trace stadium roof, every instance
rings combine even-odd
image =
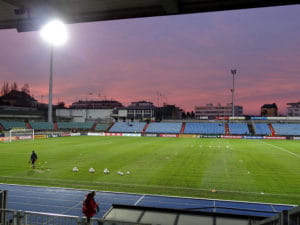
[[[207,12],[212,11],[240,9],[283,5],[300,4],[300,0],[213,0],[75,0],[53,0],[49,1],[39,0],[0,0],[0,29],[16,28],[19,32],[36,30],[50,18],[59,16],[67,23],[76,23],[109,20],[157,16],[172,15]]]

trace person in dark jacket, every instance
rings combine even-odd
[[[35,163],[38,158],[36,153],[34,152],[36,151],[32,151],[30,158],[31,166],[33,168],[35,168]]]
[[[89,224],[91,217],[93,217],[98,211],[99,213],[99,207],[95,200],[94,201],[94,196],[96,195],[95,191],[91,191],[93,192],[88,193],[85,198],[83,202],[82,209],[83,214],[87,217],[87,221]]]

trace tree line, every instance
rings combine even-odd
[[[22,86],[21,89],[19,89],[17,84],[18,83],[14,82],[10,84],[8,82],[4,82],[2,86],[0,91],[0,95],[3,96],[11,92],[12,91],[21,91],[29,95],[30,95],[30,91],[29,84],[27,84],[27,83]]]

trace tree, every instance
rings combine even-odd
[[[18,91],[18,86],[16,82],[12,83],[11,86],[10,91]]]
[[[29,95],[30,95],[30,91],[29,84],[26,83],[26,85],[25,83],[21,89],[21,91]]]
[[[187,112],[186,115],[189,120],[191,117],[191,116],[190,112]]]
[[[9,93],[10,92],[10,88],[8,83],[4,82],[4,83],[1,89],[1,96],[3,96]]]
[[[182,111],[182,119],[186,119],[186,115],[185,111]]]
[[[65,109],[66,107],[65,108],[65,103],[63,102],[58,102],[57,107],[59,109]]]
[[[191,111],[191,118],[194,119],[195,117],[195,115],[194,111]]]

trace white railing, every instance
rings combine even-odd
[[[37,212],[23,211],[4,209],[0,209],[0,225],[148,225],[146,224],[129,222],[117,221],[98,219],[91,219],[90,223],[87,223],[86,218],[82,217],[73,216],[58,214],[45,213]]]

